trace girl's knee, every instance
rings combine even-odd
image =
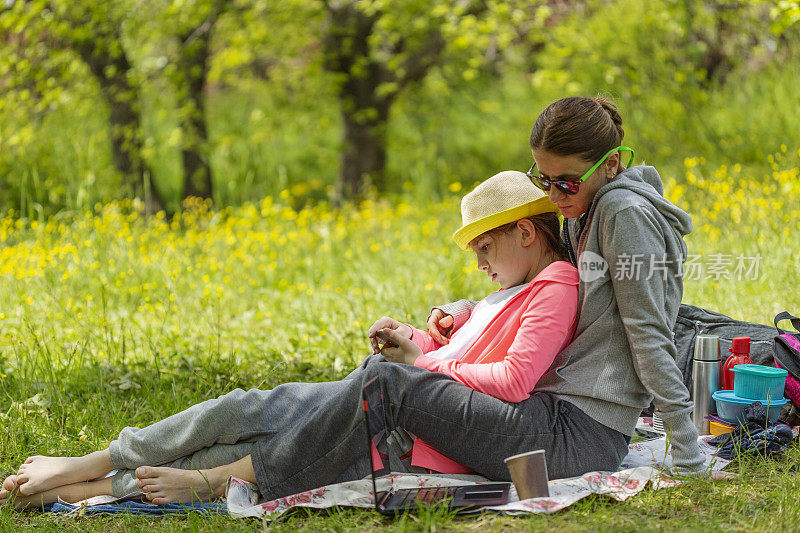
[[[371,361],[364,369],[364,373],[363,384],[377,377],[384,395],[397,398],[420,386],[433,378],[435,374],[423,369],[410,365],[388,362],[382,359]]]
[[[196,405],[194,409],[200,409],[204,414],[224,412],[225,413],[235,413],[242,409],[242,407],[253,402],[252,396],[257,389],[246,391],[240,388],[237,388],[214,399],[208,400]]]
[[[246,391],[240,388],[236,388],[218,397],[218,399],[220,399],[228,397],[240,397],[255,389],[250,389],[250,391]]]
[[[396,364],[386,362],[384,358],[378,355],[379,356],[371,356],[363,363],[363,380],[365,383],[377,377],[381,382],[396,372]]]

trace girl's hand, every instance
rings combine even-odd
[[[453,325],[454,321],[453,317],[444,313],[441,309],[436,308],[432,310],[427,322],[428,332],[434,340],[441,345],[445,345],[449,343],[449,338],[447,337],[447,333]]]
[[[398,363],[413,365],[417,358],[422,354],[422,349],[409,339],[400,334],[397,329],[381,329],[376,332],[376,337],[385,343],[379,351],[388,361]]]
[[[408,339],[410,339],[413,332],[409,325],[403,324],[392,318],[384,316],[380,318],[372,325],[368,331],[368,337],[374,354],[380,353],[381,349],[376,335],[379,330],[384,329],[396,331]]]

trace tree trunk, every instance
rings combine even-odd
[[[98,81],[103,95],[109,107],[109,134],[114,164],[134,194],[141,194],[144,200],[146,213],[151,214],[166,209],[163,200],[151,179],[152,173],[141,155],[143,144],[143,134],[141,126],[141,112],[139,98],[139,88],[129,80],[131,65],[123,54],[114,54],[102,47],[101,43],[109,42],[108,39],[99,39],[94,42],[76,46],[77,51]]]
[[[700,4],[688,0],[683,3],[686,15],[688,31],[686,36],[694,41],[704,43],[706,50],[698,60],[698,67],[703,71],[705,75],[701,82],[703,86],[707,88],[715,81],[724,83],[726,75],[733,69],[733,61],[726,51],[726,44],[731,38],[729,26],[725,18],[727,9],[739,10],[742,6],[730,5],[716,1],[707,2]],[[700,9],[712,11],[714,21],[712,29],[696,23],[697,17],[696,12]]]
[[[386,134],[390,102],[386,101],[369,108],[369,115],[378,115],[370,119],[361,118],[367,114],[364,109],[353,109],[347,105],[342,105],[343,131],[344,146],[342,147],[340,177],[337,195],[339,199],[360,197],[363,193],[366,185],[370,184],[380,191],[385,190],[386,144]],[[347,101],[353,101],[346,97]]]
[[[184,138],[182,153],[184,172],[184,197],[194,196],[204,198],[211,198],[213,194],[212,176],[208,158],[208,137],[205,116],[204,89],[208,72],[211,30],[217,14],[214,14],[184,40],[184,46],[178,62],[179,78],[181,85],[179,89],[181,122]]]
[[[358,8],[355,1],[337,4],[327,3],[330,28],[324,39],[326,54],[326,69],[344,75],[338,91],[343,121],[343,142],[339,180],[337,186],[337,201],[361,196],[368,180],[380,190],[384,185],[384,173],[386,162],[386,129],[389,111],[394,96],[379,97],[377,93],[381,84],[395,80],[390,71],[383,65],[370,57],[369,37],[372,33],[378,14],[367,14]]]
[[[407,85],[422,80],[430,68],[438,63],[446,43],[439,30],[432,30],[410,51],[405,49],[408,43],[403,39],[374,52],[370,45],[376,22],[383,14],[379,11],[368,11],[360,8],[357,0],[334,2],[325,0],[329,25],[323,38],[326,54],[324,66],[329,71],[341,75],[342,82],[338,89],[343,121],[343,143],[337,199],[358,198],[364,191],[364,186],[369,180],[380,192],[386,188],[385,170],[387,157],[386,132],[390,109],[401,89]],[[386,60],[387,56],[405,55],[400,65],[390,67]]]

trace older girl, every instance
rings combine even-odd
[[[551,104],[538,116],[529,139],[534,161],[527,175],[557,206],[566,219],[561,232],[571,260],[580,270],[579,319],[574,341],[560,353],[553,367],[538,383],[535,391],[567,402],[593,420],[630,437],[640,412],[653,401],[670,435],[674,468],[681,473],[696,473],[703,463],[697,442],[698,433],[690,418],[693,406],[677,365],[672,333],[682,295],[682,264],[688,251],[682,237],[691,231],[691,217],[663,197],[663,186],[657,170],[649,166],[625,167],[621,156],[629,153],[628,166],[633,158],[633,150],[621,145],[624,133],[621,118],[613,102],[605,98],[566,97]],[[458,325],[471,310],[471,302],[460,301],[433,312],[428,322],[431,335],[444,343],[443,326]],[[588,451],[577,448],[573,452],[580,455]]]

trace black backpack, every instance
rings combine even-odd
[[[751,347],[750,356],[755,364],[774,366],[774,351],[773,346],[776,330],[773,326],[735,320],[725,315],[692,305],[681,304],[673,331],[673,337],[677,350],[677,364],[683,375],[684,382],[688,390],[692,391],[692,376],[693,356],[695,339],[698,334],[716,335],[720,340],[720,350],[723,363],[729,354],[731,340],[735,337],[746,336],[751,338]]]

